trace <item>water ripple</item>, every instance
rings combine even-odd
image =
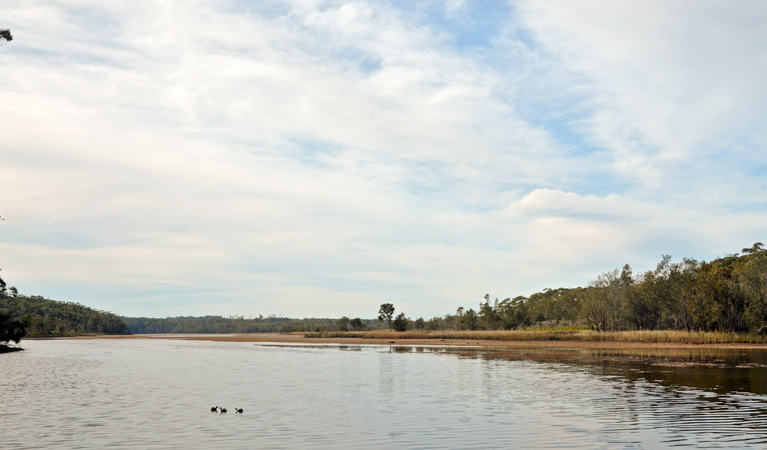
[[[506,359],[478,351],[374,347],[294,347],[193,341],[128,340],[29,341],[27,351],[4,355],[0,367],[0,402],[5,410],[0,436],[3,449],[198,449],[214,447],[236,449],[418,449],[567,448],[590,449],[696,447],[721,448],[761,447],[767,443],[767,399],[763,387],[765,354],[703,356],[718,365],[693,368],[656,358],[653,363],[568,363]],[[229,414],[210,413],[211,405],[227,406]],[[233,414],[235,406],[245,408],[243,415]]]

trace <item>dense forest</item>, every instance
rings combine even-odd
[[[392,328],[396,330],[502,330],[540,328],[589,328],[599,331],[644,330],[721,331],[767,334],[767,252],[761,242],[739,252],[707,262],[688,258],[673,263],[671,256],[663,256],[655,269],[635,274],[629,265],[598,275],[587,287],[549,289],[530,295],[491,301],[487,294],[476,309],[459,307],[455,313],[429,319],[412,320],[401,312],[394,320],[394,304],[382,304],[378,320],[342,317],[338,319],[316,318],[294,319],[274,316],[264,317],[222,316],[154,318],[131,318],[94,310],[78,304],[53,301],[37,296],[22,296],[12,287],[8,289],[0,277],[0,313],[4,312],[8,324],[19,322],[30,336],[47,336],[92,333],[116,334],[181,333],[224,333],[362,331]]]
[[[24,327],[26,336],[67,336],[85,334],[130,334],[122,317],[109,312],[99,311],[76,303],[56,301],[37,296],[20,295],[15,287],[6,289],[6,284],[0,277],[0,312],[8,323],[16,322]]]
[[[205,317],[147,318],[124,318],[132,333],[232,333],[318,331],[362,331],[391,328],[398,330],[500,330],[540,328],[589,328],[600,331],[641,330],[686,330],[767,333],[767,254],[762,243],[757,243],[738,254],[733,254],[707,262],[686,258],[675,264],[670,256],[663,256],[655,269],[635,274],[629,265],[600,275],[586,287],[547,289],[529,296],[519,296],[491,302],[489,294],[485,296],[476,309],[459,307],[455,313],[429,319],[420,318],[413,320],[401,313],[394,320],[394,305],[384,303],[378,320],[342,317],[338,319],[291,319],[271,316],[254,318],[209,316]]]
[[[738,254],[733,254],[707,262],[686,258],[675,264],[669,256],[663,256],[655,269],[635,275],[629,265],[600,275],[586,287],[550,289],[526,297],[522,296],[491,302],[488,294],[476,309],[458,308],[456,314],[425,320],[408,321],[407,328],[432,330],[447,329],[509,329],[570,327],[587,327],[600,331],[639,330],[685,330],[767,333],[767,254],[762,243],[757,243]]]
[[[249,333],[272,332],[280,333],[287,332],[325,331],[343,329],[344,318],[338,319],[313,318],[295,319],[272,316],[266,317],[246,318],[242,316],[223,317],[219,316],[206,316],[202,317],[140,318],[124,317],[124,320],[132,334],[185,333]],[[382,326],[375,320],[354,319],[352,321],[359,320],[358,330],[378,329]]]

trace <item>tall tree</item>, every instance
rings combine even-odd
[[[399,314],[396,318],[393,323],[393,328],[395,331],[402,332],[407,330],[407,328],[409,321],[403,312]]]
[[[599,331],[613,331],[623,329],[625,325],[625,319],[627,307],[628,291],[633,283],[630,266],[626,264],[620,273],[617,269],[602,274],[593,281],[589,289],[584,296],[582,312],[585,320],[594,328]]]
[[[527,298],[523,296],[518,296],[513,299],[508,298],[499,303],[497,310],[503,329],[510,330],[522,326],[527,326],[531,324],[528,315]]]
[[[0,29],[0,46],[4,45],[8,42],[12,41],[13,37],[9,29]]]
[[[497,298],[492,306],[489,302],[490,297],[488,293],[485,297],[485,302],[480,304],[478,315],[478,328],[489,330],[499,329],[501,326],[501,320],[497,312],[499,304]]]
[[[350,327],[354,330],[360,331],[364,329],[364,325],[361,319],[362,318],[355,318],[350,320]]]
[[[348,331],[350,321],[348,317],[344,316],[339,319],[337,324],[338,328],[342,331]]]
[[[743,247],[742,252],[746,254],[752,254],[760,252],[765,251],[763,242],[756,242],[752,247],[748,248],[744,248]]]
[[[478,316],[476,311],[471,308],[466,311],[461,318],[461,328],[472,330],[476,330],[478,326]]]
[[[381,321],[386,320],[390,329],[392,328],[392,318],[394,314],[395,309],[392,303],[384,303],[380,305],[379,312],[378,320]]]
[[[739,286],[745,297],[745,319],[751,331],[760,334],[767,333],[767,252],[761,252],[739,268],[736,273]]]
[[[19,343],[22,337],[26,336],[26,329],[22,323],[18,320],[12,319],[13,315],[9,312],[0,311],[0,348],[0,352],[2,352],[9,342]]]

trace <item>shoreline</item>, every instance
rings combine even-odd
[[[25,349],[21,347],[12,346],[0,345],[0,354],[3,354],[17,352],[22,351]]]
[[[145,339],[190,340],[221,342],[238,342],[300,344],[364,345],[397,346],[466,347],[497,349],[602,349],[606,350],[651,349],[767,349],[767,344],[747,343],[695,343],[661,342],[601,341],[561,340],[509,340],[463,339],[415,338],[388,338],[332,337],[306,337],[304,333],[279,334],[275,333],[249,333],[247,334],[158,334],[112,335],[30,338],[25,339]]]

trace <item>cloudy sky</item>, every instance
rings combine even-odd
[[[76,302],[128,316],[227,315],[280,315],[290,317],[373,317],[383,301],[412,317],[445,315],[460,306],[476,307],[486,293],[502,299],[550,288],[584,286],[602,272],[630,263],[636,272],[652,269],[664,254],[710,260],[767,239],[767,3],[760,1],[564,1],[438,0],[410,1],[254,0],[134,0],[126,3],[94,0],[4,0],[0,6],[0,28],[11,28],[14,40],[0,48],[0,212],[0,266],[3,278],[23,293]]]

